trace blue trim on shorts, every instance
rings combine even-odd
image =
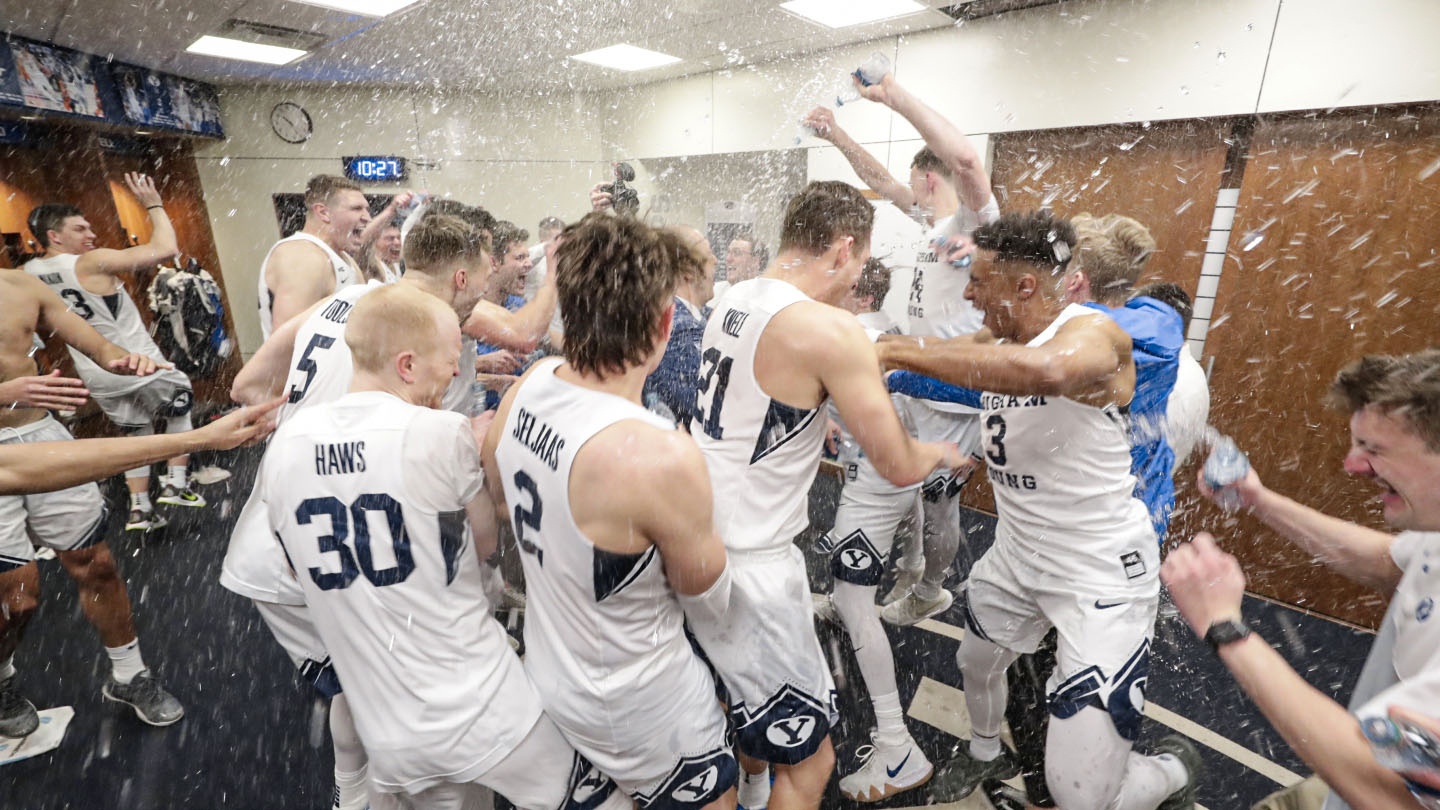
[[[570,777],[567,784],[566,798],[556,810],[594,810],[607,800],[617,788],[614,782],[599,770],[577,751],[573,756]]]
[[[630,795],[643,810],[698,810],[717,800],[737,783],[739,771],[738,763],[730,748],[720,748],[705,754],[682,758],[662,783],[649,794],[635,793]]]
[[[0,555],[0,573],[4,573],[24,567],[33,561],[33,559],[25,559],[4,555]]]
[[[1138,739],[1143,716],[1144,690],[1148,677],[1148,664],[1151,644],[1149,639],[1145,639],[1132,655],[1113,677],[1107,679],[1099,667],[1091,666],[1073,675],[1055,688],[1047,697],[1050,713],[1058,719],[1066,719],[1091,706],[1106,710],[1121,737],[1132,743]]]
[[[340,681],[329,656],[324,661],[318,662],[312,659],[307,659],[300,665],[299,672],[300,678],[315,689],[319,694],[327,699],[332,699],[343,691]]]
[[[968,587],[963,605],[962,612],[965,627],[968,632],[983,640],[992,644],[996,643],[984,630],[970,605]]]
[[[800,763],[818,751],[829,733],[837,695],[832,688],[828,700],[818,699],[789,684],[785,684],[756,711],[748,712],[743,703],[732,706],[730,711],[737,727],[737,746],[743,754],[775,764],[792,765]]]
[[[61,551],[74,551],[92,547],[104,541],[105,537],[105,530],[109,514],[108,505],[102,503],[100,507],[100,515],[87,535],[80,541],[69,548]]]

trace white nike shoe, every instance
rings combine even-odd
[[[924,568],[909,569],[897,565],[897,577],[895,585],[884,596],[881,601],[881,605],[888,605],[904,597],[914,585],[918,583],[923,576]]]
[[[923,620],[944,612],[950,608],[953,603],[953,594],[942,587],[934,600],[924,600],[917,596],[912,589],[901,598],[883,607],[881,611],[881,617],[885,622],[899,626],[911,626]]]
[[[816,617],[825,622],[833,624],[843,624],[836,608],[831,594],[820,594],[812,593],[813,610]]]
[[[190,473],[190,478],[193,483],[204,485],[209,485],[226,480],[232,476],[229,471],[214,465],[209,465]]]
[[[873,731],[870,745],[862,746],[857,753],[863,764],[857,771],[841,779],[839,785],[842,794],[855,801],[865,803],[877,802],[899,793],[927,784],[934,772],[933,765],[908,734],[902,743],[891,746],[877,744]]]

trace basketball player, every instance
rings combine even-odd
[[[39,726],[36,708],[20,695],[12,656],[37,605],[39,574],[34,561],[36,545],[54,549],[58,560],[75,582],[82,610],[96,629],[112,663],[111,675],[102,688],[104,698],[129,704],[144,722],[160,726],[176,723],[185,713],[181,704],[162,687],[141,657],[125,586],[103,536],[106,512],[102,495],[93,483],[39,495],[0,497],[0,737],[25,737]],[[156,372],[153,359],[110,343],[75,313],[73,307],[36,279],[19,270],[0,271],[0,380],[34,376],[37,370],[33,356],[35,335],[54,336],[81,351],[95,364],[114,373],[146,377]],[[70,442],[71,434],[42,408],[0,407],[0,445],[29,446],[43,442]]]
[[[947,802],[965,797],[985,779],[1013,777],[1019,769],[998,738],[1007,700],[1006,669],[1020,653],[1032,653],[1052,625],[1059,630],[1058,666],[1049,683],[1050,722],[1046,750],[1046,780],[1057,804],[1070,810],[1150,809],[1191,789],[1199,759],[1179,737],[1160,742],[1161,756],[1144,757],[1130,751],[1139,731],[1150,645],[1158,603],[1158,543],[1145,505],[1137,498],[1123,411],[1134,397],[1136,376],[1131,337],[1109,317],[1079,304],[1066,304],[1066,268],[1078,239],[1071,224],[1043,211],[1008,215],[975,231],[976,253],[966,294],[984,313],[985,327],[1004,343],[979,342],[968,336],[927,344],[901,339],[880,345],[885,364],[915,370],[982,391],[985,458],[1000,514],[994,545],[972,568],[967,589],[967,633],[958,654],[973,731],[970,743],[932,780],[932,796]]]
[[[841,793],[857,801],[872,802],[925,784],[933,773],[933,765],[914,742],[904,722],[890,643],[875,610],[876,592],[900,523],[912,512],[919,485],[897,487],[882,477],[864,453],[848,468],[832,530],[824,537],[834,578],[833,607],[852,642],[864,683],[870,692],[877,722],[869,757],[857,772],[840,779]],[[889,289],[889,270],[876,259],[867,260],[858,281],[842,302],[872,337],[901,330],[880,307]],[[901,418],[911,410],[905,396],[892,395]]]
[[[578,751],[617,783],[641,808],[734,808],[737,767],[712,675],[685,637],[685,621],[712,621],[726,610],[730,590],[725,549],[712,524],[710,484],[704,461],[691,439],[640,403],[644,379],[659,363],[670,333],[678,271],[671,260],[677,237],[655,231],[635,219],[593,213],[565,230],[555,272],[567,333],[567,357],[541,360],[505,397],[483,447],[488,483],[497,500],[510,507],[527,583],[526,666],[550,716]]]
[[[301,677],[331,701],[330,725],[335,752],[336,806],[345,810],[358,810],[366,805],[366,759],[328,653],[307,612],[304,597],[266,523],[265,501],[258,491],[252,493],[236,523],[225,558],[220,582],[226,588],[252,600],[269,628],[300,671]],[[345,287],[279,328],[242,369],[232,385],[232,397],[245,404],[265,402],[288,390],[288,401],[279,411],[279,424],[311,405],[335,401],[348,390],[353,372],[350,350],[344,339],[345,324],[355,305],[365,296],[385,287],[377,282]],[[457,321],[474,307],[485,287],[491,264],[484,232],[454,217],[436,216],[421,221],[408,236],[405,248],[406,274],[394,286],[430,294],[454,310]]]
[[[358,251],[363,243],[363,233],[370,220],[369,204],[359,185],[341,177],[321,174],[311,178],[307,184],[303,199],[306,210],[305,223],[301,230],[275,243],[263,261],[258,280],[258,299],[262,338],[268,339],[275,328],[343,287],[361,282],[361,271],[346,253]]]
[[[22,269],[45,283],[71,305],[74,310],[110,342],[164,361],[134,303],[121,282],[121,277],[151,268],[177,255],[176,236],[151,177],[128,172],[125,179],[128,188],[148,211],[153,229],[149,243],[120,250],[95,248],[95,235],[78,207],[53,203],[37,206],[28,215],[28,225],[45,251],[44,256],[26,263]],[[109,373],[72,346],[69,350],[77,372],[108,419],[129,435],[153,435],[156,419],[164,419],[166,434],[192,430],[193,391],[189,379],[180,371],[168,367],[144,378]],[[125,472],[130,499],[126,530],[145,532],[165,527],[169,521],[154,509],[149,495],[150,465],[144,465]],[[204,507],[207,502],[189,486],[188,455],[171,458],[156,503],[180,507]]]
[[[485,597],[478,561],[495,550],[495,513],[485,490],[476,440],[466,416],[437,409],[461,359],[459,320],[447,302],[408,286],[387,286],[361,297],[349,314],[343,336],[355,368],[347,394],[292,414],[270,442],[257,485],[272,529],[294,571],[315,628],[344,678],[357,729],[368,756],[371,783],[411,808],[459,808],[488,786],[524,810],[629,805],[621,796],[602,806],[613,786],[581,760],[541,709],[541,701]]]
[[[983,322],[979,313],[964,297],[969,271],[937,258],[935,241],[972,232],[976,226],[994,221],[1000,214],[981,157],[957,127],[902,87],[890,73],[879,82],[860,91],[865,98],[888,106],[907,119],[927,143],[912,159],[908,185],[893,177],[879,161],[837,126],[829,109],[815,108],[805,120],[820,136],[836,145],[864,183],[921,222],[929,229],[917,251],[907,310],[909,323],[905,334],[948,338],[977,331]],[[907,595],[885,605],[882,617],[891,624],[910,625],[949,609],[954,596],[942,585],[962,543],[957,496],[970,475],[968,469],[961,477],[946,471],[936,471],[923,485],[925,569]],[[966,456],[978,455],[980,430],[976,410],[964,404],[913,400],[911,418],[921,441],[955,441]]]
[[[762,773],[767,762],[777,766],[770,810],[818,807],[835,760],[828,733],[835,720],[833,683],[814,630],[809,585],[802,554],[791,540],[807,526],[807,495],[820,459],[826,430],[823,408],[832,397],[840,414],[882,476],[900,487],[920,482],[936,468],[960,466],[955,446],[915,442],[901,425],[882,382],[871,342],[852,314],[834,307],[854,284],[867,257],[874,210],[857,189],[840,182],[812,182],[788,202],[776,259],[759,278],[739,283],[719,300],[705,330],[696,412],[690,428],[705,456],[711,480],[726,483],[715,495],[715,521],[728,551],[733,587],[730,609],[719,622],[692,622],[693,631],[724,679],[748,774]]]

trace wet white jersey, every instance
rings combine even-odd
[[[620,554],[596,548],[575,523],[569,500],[571,470],[578,453],[595,434],[621,421],[634,420],[670,431],[673,423],[632,402],[565,382],[554,374],[563,361],[555,358],[540,361],[516,393],[495,453],[525,573],[527,604],[525,630],[527,670],[543,696],[547,712],[567,735],[575,734],[594,744],[604,744],[607,730],[626,725],[633,718],[667,710],[653,703],[657,688],[667,694],[714,689],[710,675],[685,638],[683,611],[666,578],[662,562],[654,546],[638,554]]]
[[[758,278],[735,284],[717,304],[704,332],[698,385],[697,414],[690,429],[704,455],[714,490],[716,528],[731,551],[781,550],[808,526],[807,495],[820,461],[826,427],[823,402],[815,409],[796,408],[771,399],[760,387],[753,365],[760,336],[775,315],[792,304],[813,300],[786,281]]]
[[[959,268],[937,259],[935,240],[972,233],[979,226],[997,220],[1001,214],[993,194],[988,204],[977,213],[963,206],[952,216],[939,220],[924,234],[922,244],[918,245],[907,307],[909,326],[907,335],[949,338],[978,331],[983,325],[983,313],[963,296],[970,279],[969,267]],[[962,404],[920,400],[921,405],[940,411],[958,413],[976,413],[975,409]]]
[[[71,309],[110,342],[132,352],[139,352],[159,361],[165,360],[146,327],[135,304],[122,286],[114,294],[107,296],[88,291],[81,284],[75,271],[79,254],[61,254],[48,258],[33,259],[22,266],[26,272],[46,284],[63,299]],[[150,378],[110,373],[74,347],[66,346],[79,374],[93,395],[103,397],[124,394],[144,386]]]
[[[310,615],[341,677],[376,782],[395,791],[440,778],[456,781],[479,775],[515,748],[539,719],[541,704],[488,601],[465,507],[484,486],[479,456],[466,416],[412,405],[388,393],[365,390],[306,408],[285,421],[269,444],[259,481],[270,524],[299,580]]]
[[[278,241],[270,248],[261,264],[258,280],[258,299],[259,315],[262,331],[262,339],[268,339],[274,328],[272,321],[273,309],[273,295],[266,282],[265,271],[272,253],[282,244],[299,241],[308,241],[320,247],[326,254],[332,265],[335,275],[335,290],[338,291],[347,286],[360,283],[362,279],[355,265],[334,250],[324,241],[313,235],[299,230],[290,236]]]
[[[349,347],[344,338],[348,318],[357,302],[367,294],[384,286],[382,282],[372,280],[362,285],[353,285],[341,288],[307,318],[296,333],[289,371],[284,388],[289,397],[277,412],[277,422],[282,424],[299,410],[311,404],[332,402],[348,392],[353,375],[353,361]]]
[[[987,392],[982,394],[982,450],[996,499],[998,516],[1006,530],[996,532],[1012,539],[1016,548],[1008,549],[1055,575],[1116,585],[1114,593],[1155,588],[1158,574],[1157,542],[1144,504],[1133,495],[1135,484],[1125,415],[1116,407],[1099,408],[1059,396],[1013,396]],[[1098,315],[1095,310],[1072,303],[1028,346],[1039,346],[1052,339],[1061,325],[1076,317]]]
[[[476,354],[476,339],[462,333],[461,339],[460,364],[462,373],[453,378],[442,397],[442,405],[444,409],[467,415],[474,414],[475,397],[474,392],[475,374],[465,373],[467,369],[473,371],[473,365]]]

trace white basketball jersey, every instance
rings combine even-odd
[[[1101,408],[1058,396],[1013,396],[987,392],[982,395],[983,451],[1000,518],[1017,547],[1009,550],[1057,576],[1091,579],[1085,572],[1124,572],[1138,586],[1153,582],[1158,573],[1157,544],[1145,505],[1133,495],[1135,484],[1125,415],[1116,406]],[[1098,314],[1092,309],[1072,303],[1029,346],[1044,345],[1070,319]]]
[[[460,360],[461,373],[452,379],[442,397],[442,405],[444,409],[467,415],[473,415],[475,400],[474,391],[475,375],[466,371],[473,371],[476,354],[476,346],[477,342],[474,338],[462,333],[461,339]]]
[[[691,684],[711,678],[684,635],[684,616],[655,547],[634,555],[612,553],[595,547],[576,525],[569,503],[570,472],[577,454],[595,434],[619,422],[632,419],[670,431],[674,426],[667,420],[621,397],[588,390],[560,379],[555,373],[562,361],[556,357],[540,361],[521,386],[512,403],[495,455],[525,573],[527,600],[525,629],[526,669],[543,695],[547,713],[565,730],[603,744],[605,730],[663,709],[653,705],[653,689],[641,688],[657,683]]]
[[[352,285],[340,289],[308,317],[296,333],[285,390],[289,397],[277,412],[277,422],[281,424],[296,412],[310,404],[332,402],[344,395],[349,389],[353,374],[353,361],[349,347],[344,338],[348,318],[356,303],[367,294],[383,286],[381,282],[372,280],[362,285]]]
[[[80,283],[75,268],[80,256],[76,254],[61,254],[50,258],[37,258],[26,263],[23,268],[27,273],[45,283],[63,299],[71,309],[110,342],[128,351],[142,353],[158,361],[165,360],[148,331],[135,304],[122,286],[110,297],[88,291]],[[102,397],[123,394],[140,388],[148,382],[149,378],[110,373],[74,347],[66,346],[78,373],[93,395]]]
[[[950,338],[975,332],[983,327],[983,313],[963,296],[970,279],[969,267],[958,268],[938,259],[934,240],[959,235],[968,235],[981,225],[995,221],[1000,215],[994,196],[979,213],[962,206],[953,216],[938,221],[925,234],[923,243],[918,246],[908,302],[909,334],[913,336]],[[958,413],[975,413],[974,409],[958,403],[942,403],[924,400],[924,404],[937,410]]]
[[[516,748],[540,716],[540,703],[488,602],[465,507],[484,486],[479,454],[465,416],[412,405],[383,391],[351,393],[293,415],[274,435],[262,466],[261,483],[270,526],[299,579],[310,615],[340,676],[370,762],[371,777],[392,790],[428,779],[480,773]]]
[[[781,550],[808,526],[807,495],[820,461],[825,432],[825,403],[814,409],[801,409],[775,401],[763,392],[753,370],[759,338],[772,318],[789,305],[812,300],[789,282],[759,277],[732,286],[709,320],[702,341],[702,358],[698,384],[697,415],[690,429],[705,457],[715,496],[715,524],[730,551]]]
[[[313,235],[299,230],[290,236],[278,241],[270,248],[261,264],[258,282],[258,306],[263,339],[268,339],[273,330],[273,295],[266,282],[265,271],[271,256],[277,247],[288,242],[307,241],[319,246],[325,252],[331,263],[335,274],[335,291],[339,290],[346,286],[360,283],[361,277],[353,264],[336,252],[324,241]]]

